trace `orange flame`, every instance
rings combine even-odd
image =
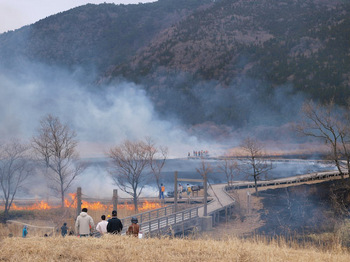
[[[146,200],[147,201],[143,202],[141,207],[139,207],[139,211],[144,211],[151,210],[163,207],[161,205],[161,204],[153,202],[149,202]]]
[[[53,206],[44,201],[39,201],[41,202],[34,203],[33,205],[25,206],[17,206],[17,205],[13,203],[11,207],[12,210],[47,210],[55,208],[59,208],[61,206]],[[83,200],[81,206],[86,208],[90,210],[112,210],[112,205],[107,205],[100,202],[90,202]],[[161,208],[161,204],[157,203],[150,202],[146,200],[138,207],[139,211],[146,211]],[[76,194],[72,193],[69,194],[71,200],[65,199],[65,202],[64,200],[65,205],[64,206],[68,208],[76,208],[77,206]],[[133,210],[134,210],[134,206],[125,202],[124,204],[118,204],[118,209]]]
[[[11,207],[11,209],[16,210],[47,210],[55,207],[49,205],[47,202],[43,201],[40,202],[32,204],[34,205],[26,206],[18,206],[13,203]]]

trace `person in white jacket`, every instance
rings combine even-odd
[[[87,214],[87,208],[83,208],[82,211],[77,218],[75,225],[76,234],[81,237],[85,237],[90,235],[91,230],[94,229],[94,222],[92,218],[92,217]]]
[[[108,221],[104,220],[106,219],[106,216],[104,215],[101,216],[101,221],[97,224],[96,229],[101,235],[105,234],[107,231],[107,227]]]

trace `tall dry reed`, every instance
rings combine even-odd
[[[140,239],[132,237],[107,235],[100,238],[81,238],[70,236],[64,238],[60,237],[34,237],[22,238],[18,237],[6,238],[1,241],[0,254],[0,261],[198,261],[202,262],[225,261],[265,261],[291,261],[300,262],[327,261],[348,262],[350,257],[350,253],[342,248],[325,251],[314,247],[304,248],[289,247],[281,242],[275,242],[271,241],[267,243],[262,240],[244,240],[236,238],[231,238],[224,241],[215,240],[193,239],[178,239],[164,238]]]

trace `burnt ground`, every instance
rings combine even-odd
[[[312,234],[318,234],[326,232],[333,232],[338,222],[349,216],[350,200],[350,190],[343,187],[340,180],[332,181],[312,181],[296,185],[285,185],[259,188],[259,196],[256,195],[254,189],[240,189],[230,193],[236,198],[237,204],[236,212],[234,217],[226,223],[222,223],[214,228],[212,232],[206,232],[205,235],[216,239],[220,239],[232,236],[245,237],[256,235],[273,236],[294,236]],[[250,205],[248,205],[248,200],[247,191],[251,194],[250,199]]]

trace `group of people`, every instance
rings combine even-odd
[[[96,230],[97,236],[101,236],[107,233],[114,234],[120,234],[123,228],[123,225],[121,221],[117,216],[117,211],[115,210],[112,211],[112,217],[108,216],[109,219],[107,221],[105,215],[101,215],[101,221],[94,228],[94,223],[93,218],[86,212],[88,212],[87,208],[83,208],[81,212],[77,218],[75,224],[75,231],[77,236],[83,237],[87,237],[92,235],[95,228]],[[129,227],[126,233],[128,235],[138,236],[139,230],[138,220],[136,217],[132,217],[131,222],[132,223]],[[68,228],[65,222],[61,228],[61,236],[67,236]]]
[[[108,220],[106,220],[106,216],[104,215],[101,216],[101,220],[94,229],[94,222],[92,217],[87,214],[88,210],[87,208],[83,208],[81,212],[77,218],[75,224],[75,231],[77,236],[84,237],[92,236],[95,228],[96,229],[95,236],[101,236],[107,233],[114,234],[120,234],[123,228],[123,225],[121,221],[117,216],[117,211],[115,210],[112,211],[112,217],[109,215],[107,216]],[[138,219],[135,217],[131,217],[131,224],[126,232],[127,235],[132,235],[138,237],[140,229],[138,223]],[[69,229],[65,221],[61,227],[61,234],[64,238],[68,233]],[[22,230],[22,237],[26,239],[28,232],[27,227],[25,224]],[[72,230],[68,235],[73,235],[74,233]],[[46,233],[45,236],[49,236]]]
[[[202,150],[198,151],[193,151],[192,157],[209,157],[209,153],[208,150]],[[188,153],[188,157],[191,157],[191,153],[189,151]]]

